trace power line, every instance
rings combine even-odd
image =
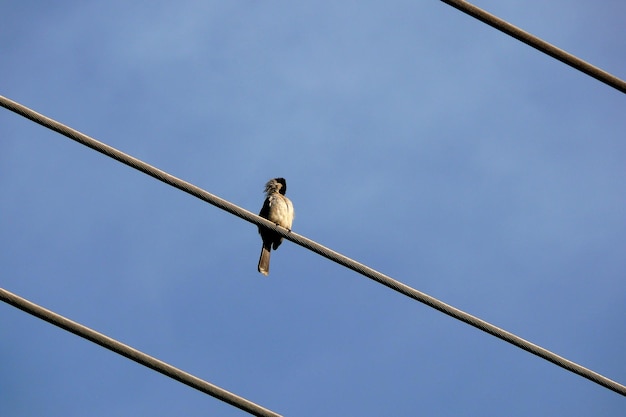
[[[626,81],[619,78],[575,56],[531,34],[491,14],[486,11],[463,0],[440,0],[445,3],[501,31],[542,52],[586,74],[626,94]]]
[[[280,415],[232,393],[144,353],[105,335],[44,308],[0,287],[0,300],[5,302],[23,311],[88,340],[158,372],[247,412],[253,415],[261,417],[280,417]]]
[[[0,96],[0,105],[10,110],[82,144],[175,187],[254,224],[268,228],[291,241],[394,290],[505,341],[620,394],[626,396],[626,387],[606,377],[498,327],[417,290],[307,238],[282,228],[248,211],[209,193],[194,185],[177,178],[161,170],[68,127],[7,98]]]

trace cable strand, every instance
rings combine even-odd
[[[626,81],[619,78],[553,45],[541,39],[474,5],[463,0],[440,0],[443,2],[457,9],[510,36],[592,77],[626,94]]]
[[[546,360],[562,368],[572,372],[626,397],[626,387],[606,377],[500,328],[432,297],[358,262],[353,260],[314,241],[283,228],[279,227],[265,219],[169,174],[57,122],[0,95],[0,105],[59,133],[158,179],[256,225],[271,229],[285,238],[326,258],[350,269],[398,292],[509,343]]]
[[[263,417],[280,417],[280,415],[208,382],[142,352],[105,335],[51,311],[40,306],[0,287],[0,300],[25,312],[92,342],[184,384],[256,416]]]

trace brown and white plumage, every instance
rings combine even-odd
[[[292,202],[285,196],[287,186],[284,178],[274,178],[267,182],[265,189],[266,197],[262,209],[258,215],[284,228],[291,230],[294,217],[294,211]],[[272,249],[276,250],[282,242],[283,238],[274,231],[259,227],[259,232],[262,238],[263,244],[258,266],[258,271],[266,276],[269,274],[270,252]]]

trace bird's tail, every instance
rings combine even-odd
[[[258,265],[258,271],[264,275],[267,276],[269,273],[270,260],[270,256],[271,244],[266,246],[265,242],[262,247],[262,249]]]

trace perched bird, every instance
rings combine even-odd
[[[265,186],[265,191],[266,197],[262,209],[258,215],[286,229],[291,230],[294,217],[294,211],[292,202],[285,196],[287,186],[284,178],[274,178],[267,182]],[[263,242],[262,249],[258,265],[258,271],[266,276],[269,274],[270,254],[271,249],[276,250],[282,242],[283,238],[275,232],[266,228],[259,227],[259,232]]]

